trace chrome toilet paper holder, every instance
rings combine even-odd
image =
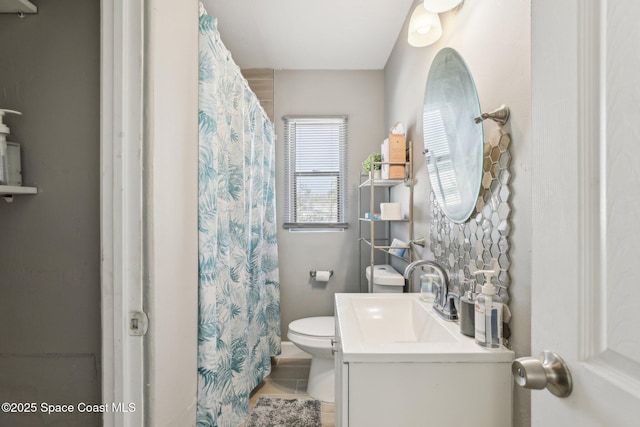
[[[310,270],[309,274],[311,276],[309,277],[315,278],[316,276],[317,270]],[[329,270],[330,276],[331,277],[332,277],[334,273],[333,270]]]

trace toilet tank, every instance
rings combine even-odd
[[[403,293],[405,281],[403,276],[390,265],[374,265],[374,274],[373,293]],[[371,265],[366,268],[366,276],[370,289],[372,288],[371,283]]]

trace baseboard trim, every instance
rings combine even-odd
[[[282,341],[281,346],[281,354],[275,358],[286,359],[311,359],[311,355],[298,348],[295,344],[289,341]]]

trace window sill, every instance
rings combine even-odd
[[[348,228],[348,223],[284,223],[283,228],[292,232],[342,232]]]

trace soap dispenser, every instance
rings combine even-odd
[[[460,332],[464,335],[474,337],[475,335],[475,302],[477,293],[476,292],[476,283],[474,279],[470,279],[464,282],[468,283],[469,288],[460,299]]]
[[[8,158],[7,137],[10,132],[10,128],[3,123],[4,114],[9,113],[20,115],[23,114],[17,111],[4,109],[0,109],[0,184],[7,185],[9,180],[9,162]]]
[[[493,270],[479,270],[474,274],[486,274],[485,283],[482,287],[482,292],[477,296],[475,304],[475,340],[479,345],[490,348],[500,348],[502,340],[502,316],[503,312],[502,301],[492,283],[492,277],[497,273]]]

